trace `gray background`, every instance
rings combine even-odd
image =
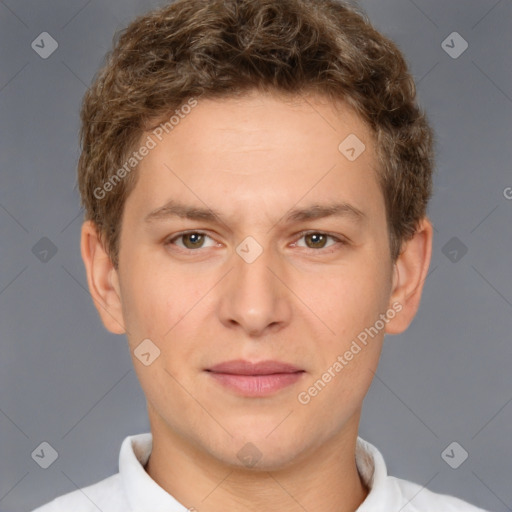
[[[417,80],[420,101],[428,112],[437,134],[437,166],[434,196],[428,211],[435,227],[433,258],[420,310],[406,334],[386,337],[382,360],[365,404],[360,433],[383,452],[390,474],[417,482],[437,492],[451,493],[491,511],[512,510],[512,388],[511,384],[512,272],[512,199],[511,147],[512,79],[511,53],[512,4],[511,0],[366,0],[361,3],[378,29],[396,41],[404,52]],[[76,184],[78,106],[115,33],[136,15],[163,2],[144,0],[5,0],[0,2],[0,234],[0,338],[0,511],[27,511],[59,495],[95,482],[117,472],[118,449],[125,436],[149,430],[144,398],[133,370],[124,336],[111,335],[104,330],[86,288],[85,274],[79,251],[80,210]],[[58,451],[58,459],[47,469],[42,469],[30,455],[45,440]],[[452,469],[440,455],[455,440],[470,454],[458,469]],[[45,30],[60,45],[48,59],[42,59],[30,45]],[[470,44],[458,58],[451,58],[441,44],[455,30]],[[45,255],[33,247],[43,236],[51,240],[58,252]],[[461,42],[449,42],[455,52]]]

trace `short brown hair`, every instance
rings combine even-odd
[[[78,167],[78,182],[86,219],[93,221],[115,267],[119,257],[119,235],[125,201],[136,182],[136,172],[129,173],[98,200],[98,191],[122,167],[138,144],[149,122],[164,118],[193,97],[216,98],[229,97],[253,90],[272,91],[294,95],[308,92],[317,93],[349,104],[371,129],[375,141],[379,164],[378,180],[385,199],[391,254],[394,262],[400,253],[402,242],[411,238],[425,214],[432,187],[433,134],[425,115],[416,102],[415,84],[402,54],[394,43],[374,29],[364,13],[339,0],[179,0],[165,7],[137,18],[117,36],[113,50],[107,54],[106,63],[85,95],[81,112],[81,154]]]

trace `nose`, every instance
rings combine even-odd
[[[274,254],[269,249],[265,249],[254,261],[246,260],[237,253],[233,254],[233,268],[223,281],[223,286],[219,291],[220,295],[218,315],[221,321],[229,329],[239,328],[252,337],[259,337],[271,332],[275,333],[289,324],[292,313],[290,292],[285,285],[287,279],[283,267],[279,264],[278,255]]]

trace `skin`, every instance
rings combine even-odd
[[[356,510],[369,492],[358,475],[354,456],[362,403],[376,370],[384,336],[403,332],[415,316],[431,257],[432,225],[425,217],[395,263],[391,260],[383,196],[376,179],[377,161],[371,131],[346,105],[314,95],[291,98],[254,92],[241,98],[201,101],[140,163],[138,181],[125,204],[120,239],[119,268],[115,270],[90,221],[83,224],[81,246],[90,291],[106,329],[127,336],[136,372],[146,397],[154,447],[145,470],[158,484],[184,505],[201,511],[256,510],[349,512]],[[305,370],[298,382],[266,397],[244,397],[219,385],[204,368],[233,359],[285,361]],[[296,396],[317,381],[350,346],[352,341],[398,301],[402,308],[306,406]],[[348,202],[366,215],[359,224],[348,216],[304,220],[294,224],[283,222],[288,210],[336,201]],[[176,217],[145,223],[145,217],[171,199],[220,212],[223,221],[190,220]],[[352,163],[337,148],[349,134],[355,134],[367,147]],[[146,367],[134,355],[134,349],[147,337],[160,349],[160,356]],[[254,238],[264,251],[253,263],[246,263],[235,250],[248,235]],[[254,467],[246,467],[236,455],[250,441],[262,455]],[[326,233],[347,243],[301,235],[303,231]],[[201,239],[177,236],[187,230],[206,232],[201,246]]]

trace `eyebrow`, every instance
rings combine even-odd
[[[366,220],[367,216],[363,211],[345,201],[325,204],[313,204],[304,208],[294,208],[287,212],[278,222],[294,223],[335,216],[336,217],[347,218],[359,224]],[[176,217],[194,220],[224,223],[222,214],[210,208],[205,208],[193,206],[181,203],[175,200],[169,200],[166,204],[152,211],[145,217],[144,222],[149,223],[166,220]]]

